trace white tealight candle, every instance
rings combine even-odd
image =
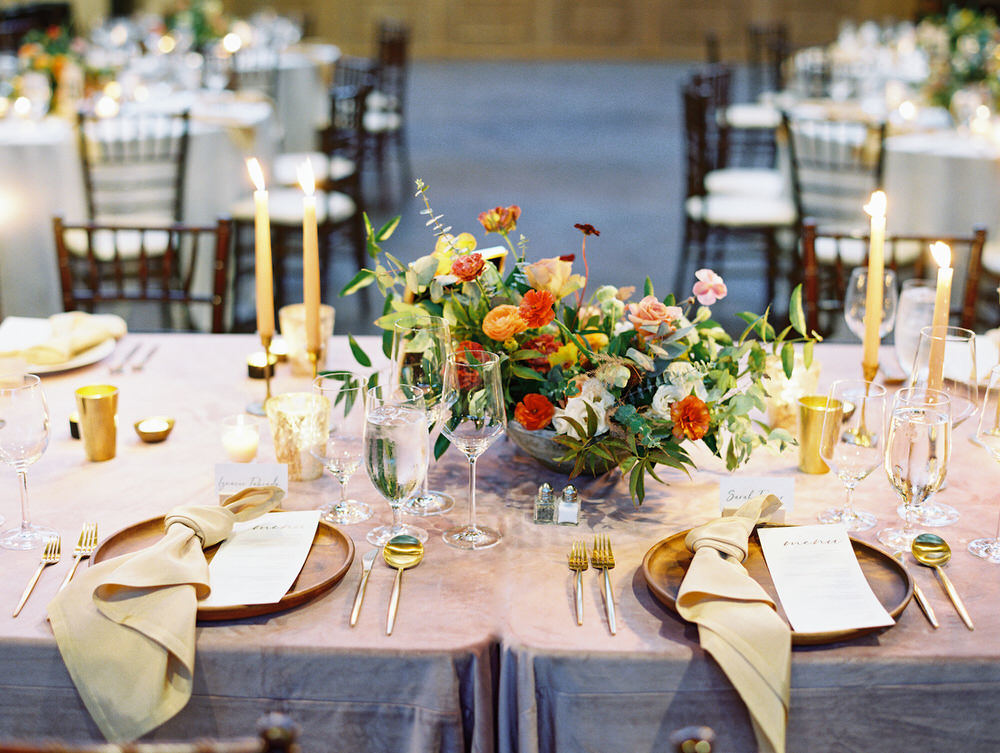
[[[240,423],[225,426],[222,435],[222,444],[228,458],[234,462],[245,463],[253,461],[257,454],[259,439],[258,431],[255,425]]]
[[[163,418],[149,418],[140,422],[138,429],[142,432],[148,433],[161,432],[166,430],[169,428],[169,424]]]

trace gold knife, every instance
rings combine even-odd
[[[915,599],[933,628],[938,629],[939,624],[934,611],[921,588],[914,579],[913,584],[913,591]],[[902,552],[896,552],[893,556],[905,567],[904,557]]]
[[[365,553],[362,559],[362,576],[359,583],[352,610],[350,620],[350,627],[355,626],[359,616],[363,600],[368,579],[372,569],[374,561],[378,551],[377,549],[373,549]]]

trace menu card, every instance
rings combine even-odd
[[[862,571],[845,528],[838,525],[809,525],[768,528],[758,528],[758,535],[767,566],[789,623],[796,632],[810,633],[887,626],[895,622],[875,596]]]
[[[272,512],[255,519],[234,524],[232,533],[220,546],[209,566],[210,595],[198,604],[204,607],[224,607],[278,602],[289,590],[303,567],[315,536],[320,514],[318,510],[289,512]]]

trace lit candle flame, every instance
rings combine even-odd
[[[931,254],[936,262],[941,268],[950,267],[951,265],[952,252],[949,246],[942,242],[938,241],[930,245]]]
[[[265,183],[263,173],[257,158],[248,158],[246,164],[251,178],[257,191],[265,191]]]
[[[886,205],[887,201],[886,194],[880,190],[873,192],[870,198],[869,203],[864,206],[864,210],[872,217],[884,217],[886,213]]]
[[[308,196],[312,196],[315,191],[315,179],[310,160],[306,160],[299,165],[297,171],[299,183],[302,189]]]
[[[243,43],[239,35],[231,32],[223,36],[222,44],[227,53],[233,54],[239,51]]]

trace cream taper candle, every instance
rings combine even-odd
[[[945,351],[945,329],[949,324],[952,279],[953,273],[951,262],[952,253],[950,247],[945,243],[938,241],[931,245],[931,253],[939,266],[932,326],[932,335],[929,359],[928,387],[940,390],[943,380],[943,366]]]
[[[864,209],[870,216],[870,240],[864,321],[863,356],[862,362],[865,378],[869,380],[873,378],[878,368],[878,354],[883,308],[884,276],[884,245],[886,225],[886,194],[881,191],[875,191]]]
[[[261,167],[256,158],[251,158],[247,160],[248,170],[256,189],[254,194],[255,252],[255,276],[257,325],[259,333],[263,338],[273,336],[275,328],[274,315],[272,268],[268,203],[268,196]]]
[[[320,322],[319,318],[320,296],[320,282],[315,187],[315,181],[311,163],[307,160],[298,167],[299,182],[305,194],[303,201],[303,285],[305,310],[306,348],[312,352],[318,352],[320,348]]]

